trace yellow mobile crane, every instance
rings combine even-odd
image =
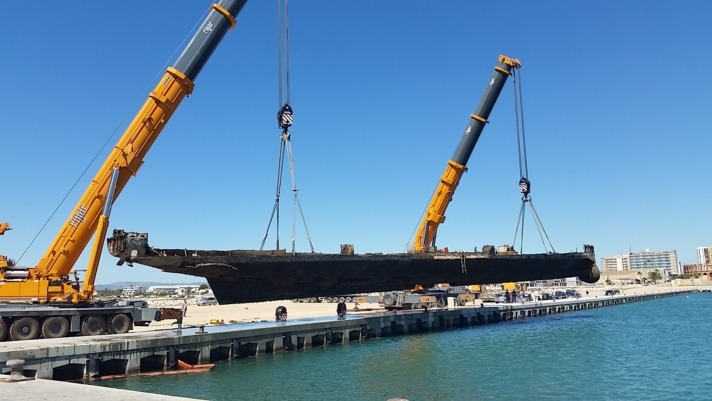
[[[414,239],[409,247],[409,251],[423,253],[435,250],[435,240],[438,227],[445,219],[445,212],[459,183],[461,176],[466,170],[466,165],[479,138],[497,99],[505,83],[512,70],[521,66],[519,60],[500,55],[497,64],[476,110],[470,116],[470,120],[458,145],[452,157],[448,162],[416,232]],[[468,286],[466,290],[461,287],[456,291],[446,284],[442,283],[433,288],[427,289],[417,283],[412,290],[389,292],[377,297],[361,296],[354,298],[358,302],[378,302],[383,304],[386,309],[442,307],[447,305],[447,297],[455,297],[457,303],[462,305],[468,301],[473,300],[475,296],[474,292],[480,292],[483,286],[477,285]]]
[[[0,301],[32,303],[34,307],[14,307],[10,304],[0,307],[0,342],[9,336],[13,340],[64,337],[71,333],[91,335],[107,332],[122,333],[129,331],[134,323],[145,322],[140,316],[146,311],[139,307],[118,307],[103,305],[93,301],[94,285],[112,205],[130,178],[135,175],[142,164],[144,157],[182,100],[193,91],[195,79],[228,30],[236,25],[235,19],[248,0],[221,0],[211,6],[210,12],[172,67],[168,68],[79,200],[49,247],[36,265],[28,267],[17,266],[7,258],[0,258]],[[94,240],[84,280],[79,281],[73,267],[93,236]]]
[[[435,241],[438,227],[445,221],[445,212],[459,183],[461,176],[466,170],[466,165],[479,138],[496,101],[512,69],[522,67],[519,60],[500,55],[498,64],[494,67],[494,71],[479,104],[470,119],[463,135],[452,157],[448,162],[417,230],[410,249],[416,252],[427,252],[435,249]]]
[[[435,243],[438,226],[445,221],[445,212],[453,196],[462,175],[466,170],[467,163],[481,134],[489,116],[508,77],[513,69],[518,69],[522,66],[519,60],[500,55],[496,66],[479,104],[470,119],[464,133],[439,182],[416,232],[414,240],[410,247],[411,251],[420,252],[436,251]],[[484,286],[475,284],[469,287],[469,291],[473,293],[484,293]],[[461,294],[460,299],[464,298]]]

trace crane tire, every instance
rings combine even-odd
[[[41,330],[43,338],[62,338],[68,335],[70,330],[69,323],[66,318],[59,316],[50,316],[43,321]]]
[[[11,324],[9,332],[11,340],[15,341],[24,340],[29,340],[38,338],[40,334],[40,327],[39,323],[36,319],[29,317],[24,317],[16,320]]]
[[[84,336],[100,335],[106,333],[106,320],[105,316],[101,315],[87,315],[82,318],[81,330],[81,334]]]
[[[4,319],[0,317],[0,342],[4,342],[7,337],[8,333],[8,329],[7,324]]]
[[[131,319],[128,315],[124,314],[116,314],[111,316],[108,323],[108,327],[109,333],[114,334],[125,334],[130,330],[131,326]]]
[[[382,302],[385,307],[390,307],[394,306],[395,302],[395,298],[394,294],[390,293],[385,293],[382,298]]]

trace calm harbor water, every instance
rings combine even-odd
[[[451,331],[371,340],[358,343],[269,355],[221,363],[209,374],[124,379],[96,384],[116,388],[214,400],[385,400],[398,397],[412,401],[443,400],[712,400],[712,293],[694,293],[662,299]]]

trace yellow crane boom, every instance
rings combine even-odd
[[[470,119],[463,135],[452,157],[448,162],[416,232],[413,242],[410,247],[410,251],[421,252],[427,252],[434,244],[438,227],[445,221],[445,212],[450,202],[462,176],[466,169],[467,163],[484,127],[504,84],[512,69],[521,67],[519,60],[500,55],[498,64],[494,67],[494,71],[479,104]]]
[[[248,0],[222,0],[212,6],[206,18],[173,66],[169,67],[109,155],[79,200],[62,227],[35,267],[24,268],[0,269],[0,300],[20,300],[36,302],[71,302],[76,303],[89,301],[94,291],[94,283],[106,233],[112,205],[130,178],[136,174],[143,162],[144,157],[182,100],[193,91],[195,79],[228,30],[235,27],[235,19]],[[78,282],[68,279],[76,262],[93,236],[95,238],[82,288],[78,288]]]

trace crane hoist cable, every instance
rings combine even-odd
[[[277,4],[278,28],[278,79],[279,87],[277,121],[281,131],[280,138],[280,147],[278,159],[277,184],[275,201],[265,234],[259,250],[263,250],[273,220],[275,221],[276,241],[276,249],[280,249],[279,238],[280,208],[280,201],[285,155],[288,157],[290,173],[292,181],[293,205],[294,212],[292,222],[291,251],[295,253],[296,243],[296,215],[298,211],[305,229],[311,252],[315,252],[311,240],[302,208],[298,196],[298,190],[296,183],[293,157],[292,152],[290,128],[293,124],[293,111],[291,104],[289,62],[289,51],[288,0],[284,0],[284,5],[278,0]]]
[[[531,188],[531,183],[528,176],[528,165],[524,121],[523,103],[521,85],[521,73],[519,68],[512,69],[514,93],[516,129],[520,179],[519,182],[519,190],[522,195],[520,211],[513,242],[513,247],[517,246],[516,245],[518,233],[520,236],[520,248],[519,252],[523,254],[524,228],[526,205],[530,205],[535,224],[545,250],[548,251],[547,242],[552,252],[555,252],[547,233],[536,210],[530,194]],[[521,233],[519,230],[521,225]]]

